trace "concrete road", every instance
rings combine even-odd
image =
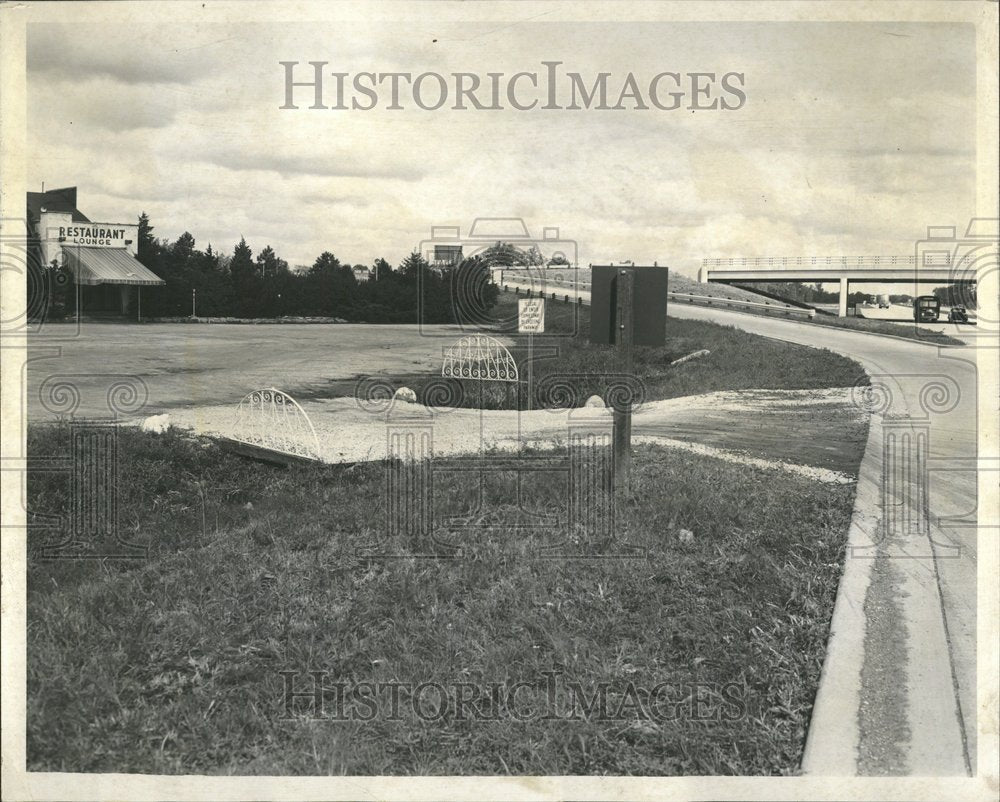
[[[892,303],[888,308],[880,308],[876,306],[857,306],[857,315],[863,318],[897,323],[902,326],[909,326],[918,325],[922,330],[939,332],[964,340],[977,334],[977,314],[975,310],[968,310],[970,324],[949,323],[948,318],[950,306],[941,306],[939,320],[933,323],[922,323],[916,324],[913,319],[912,306]]]

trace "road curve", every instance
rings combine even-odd
[[[709,307],[669,303],[669,316],[709,321],[780,340],[836,352],[862,363],[877,390],[867,400],[878,404],[863,468],[875,524],[865,524],[874,547],[846,557],[863,560],[867,596],[849,601],[859,608],[852,620],[865,629],[864,654],[858,657],[859,675],[848,677],[858,710],[837,709],[839,731],[855,733],[857,741],[846,745],[850,757],[837,766],[849,774],[976,775],[976,688],[978,380],[976,347],[941,347],[854,331]],[[568,289],[568,294],[590,304],[589,291]],[[885,618],[899,619],[887,628]],[[915,448],[907,451],[905,435]]]
[[[910,743],[904,746],[900,773],[952,774],[964,767],[957,765],[953,745],[960,743],[965,772],[975,773],[976,737],[976,660],[977,476],[974,469],[977,452],[977,350],[972,347],[934,347],[914,342],[723,310],[674,304],[668,309],[671,316],[706,320],[737,327],[748,332],[817,348],[826,348],[861,362],[875,383],[885,385],[892,396],[882,420],[909,420],[926,431],[928,479],[925,506],[927,532],[933,554],[897,554],[896,567],[902,567],[904,636],[907,642],[901,651],[905,665],[879,668],[881,674],[906,678],[912,692],[905,704]],[[920,642],[924,622],[934,617],[936,604],[942,609],[949,665],[943,665]],[[954,720],[944,721],[931,714],[920,690],[934,686],[954,691]],[[906,470],[898,455],[880,454],[884,470]],[[920,506],[921,494],[911,488],[893,503]],[[867,643],[865,662],[886,662],[886,655],[867,653],[879,650],[880,644]],[[914,510],[911,520],[919,523],[921,510]],[[862,733],[862,737],[880,738],[877,733]],[[862,704],[878,705],[878,701],[862,699]],[[868,722],[879,719],[869,711]],[[881,588],[874,591],[902,593]]]

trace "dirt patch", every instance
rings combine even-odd
[[[865,603],[867,626],[865,638],[865,660],[862,672],[861,702],[859,712],[859,774],[867,776],[903,775],[907,770],[903,746],[909,741],[910,734],[907,718],[905,684],[906,647],[907,629],[898,600],[902,590],[902,574],[886,554],[880,553],[873,566],[871,581]]]

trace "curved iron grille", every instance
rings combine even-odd
[[[496,339],[487,335],[477,334],[463,337],[445,351],[441,375],[448,378],[506,382],[519,382],[519,376],[517,364],[508,349]]]
[[[308,416],[298,403],[284,392],[272,387],[251,392],[240,401],[236,411],[234,440],[274,451],[311,459],[320,459],[320,447],[316,432]]]

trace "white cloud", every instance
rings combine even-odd
[[[907,252],[927,224],[959,223],[973,212],[975,174],[974,101],[975,40],[970,29],[954,25],[555,23],[539,20],[472,26],[440,23],[429,16],[404,23],[212,27],[103,24],[98,33],[73,26],[35,26],[29,41],[29,171],[34,186],[78,184],[82,209],[105,219],[129,218],[146,209],[162,237],[190,230],[200,242],[227,250],[244,234],[256,249],[268,243],[292,263],[307,263],[327,248],[355,263],[382,255],[397,262],[437,224],[469,225],[476,216],[524,216],[535,230],[552,224],[578,243],[583,261],[659,260],[691,274],[704,256]],[[630,70],[643,79],[662,71],[745,72],[748,103],[738,112],[462,111],[282,111],[284,85],[279,60],[329,60],[329,71],[542,71],[541,60],[562,60],[561,71],[612,72],[615,85]]]

